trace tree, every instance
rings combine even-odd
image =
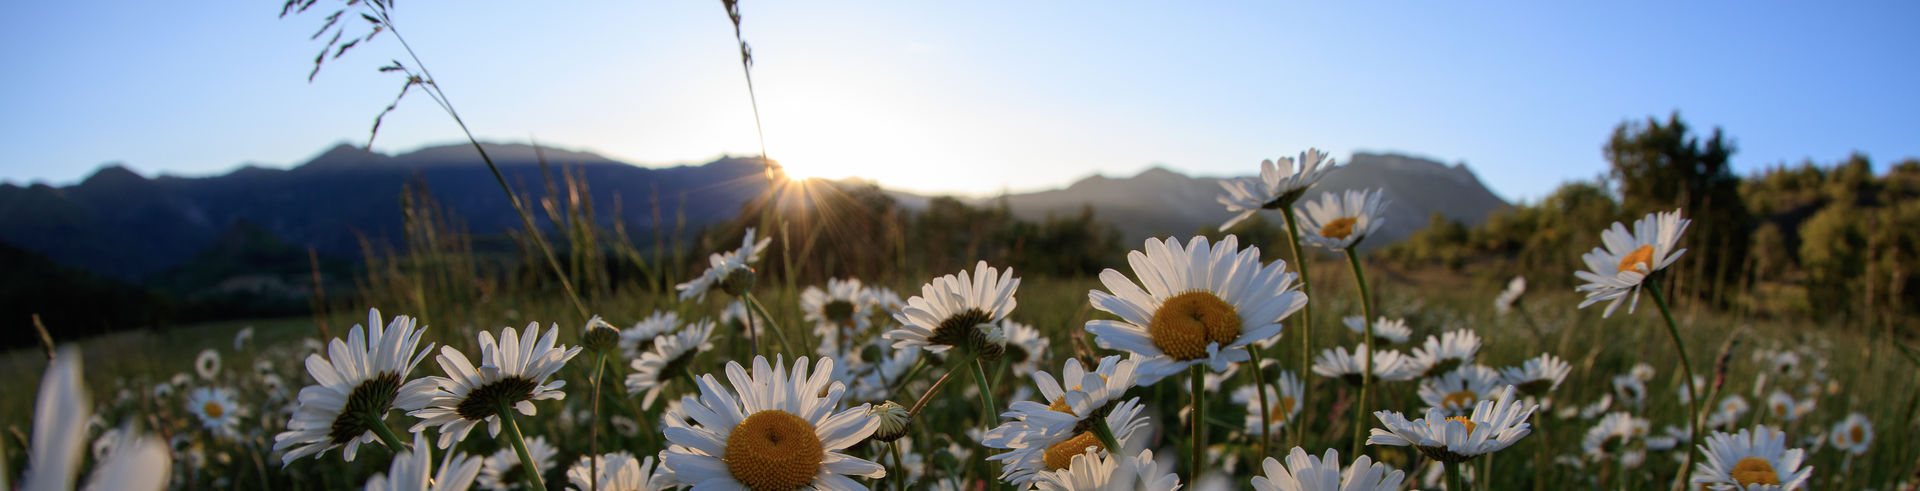
[[[1740,194],[1741,180],[1731,170],[1730,157],[1736,150],[1717,127],[1703,142],[1675,112],[1664,123],[1651,117],[1643,123],[1623,123],[1616,127],[1605,149],[1616,190],[1629,217],[1637,217],[1653,211],[1680,208],[1694,222],[1683,238],[1683,245],[1698,255],[1673,275],[1677,289],[1722,305],[1748,254],[1753,221]]]

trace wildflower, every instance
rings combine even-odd
[[[1562,383],[1571,371],[1571,364],[1549,353],[1543,353],[1539,356],[1528,360],[1519,367],[1501,368],[1502,378],[1500,384],[1516,386],[1521,393],[1538,397],[1550,393]]]
[[[1526,279],[1522,276],[1515,276],[1508,284],[1505,289],[1496,296],[1495,303],[1496,312],[1501,315],[1505,315],[1512,310],[1526,290]]]
[[[1873,439],[1873,431],[1871,422],[1861,413],[1855,412],[1849,414],[1844,420],[1834,425],[1830,433],[1831,444],[1836,448],[1857,455],[1863,454],[1870,449]]]
[[[1368,357],[1365,346],[1355,346],[1350,355],[1346,347],[1337,346],[1322,351],[1316,359],[1312,369],[1316,373],[1329,378],[1339,378],[1355,386],[1361,385]],[[1393,350],[1376,349],[1371,352],[1375,355],[1372,364],[1374,377],[1386,381],[1404,381],[1411,380],[1419,375],[1419,369],[1410,369],[1412,361],[1401,353]]]
[[[1073,455],[1065,468],[1041,473],[1034,482],[1037,488],[1046,491],[1173,491],[1180,488],[1178,476],[1172,473],[1170,466],[1156,463],[1151,450],[1142,450],[1131,459],[1092,451]]]
[[[584,491],[595,489],[610,491],[647,491],[672,488],[677,485],[671,473],[662,468],[656,468],[655,458],[650,456],[643,459],[637,459],[627,452],[621,451],[594,457],[583,456],[566,473],[573,490]],[[600,474],[593,476],[593,468],[597,465]]]
[[[491,332],[479,332],[481,363],[476,369],[464,353],[450,346],[443,346],[436,360],[447,376],[431,378],[437,385],[428,406],[408,413],[420,419],[409,431],[419,432],[430,426],[439,426],[438,446],[444,448],[463,439],[478,423],[487,422],[489,435],[498,436],[506,408],[513,408],[528,416],[536,415],[536,407],[529,401],[563,399],[564,380],[546,381],[581,351],[580,347],[556,346],[558,326],[552,326],[535,341],[540,329],[537,323],[530,323],[522,333],[511,327],[504,328],[497,343]]]
[[[1742,397],[1736,394],[1725,397],[1707,419],[1707,427],[1721,428],[1730,426],[1746,415],[1750,409],[1748,402]]]
[[[1631,297],[1629,312],[1633,312],[1637,304],[1639,288],[1646,277],[1669,266],[1685,253],[1685,249],[1674,250],[1679,238],[1691,221],[1680,217],[1679,209],[1671,212],[1655,213],[1635,222],[1632,233],[1617,221],[1610,229],[1601,232],[1605,248],[1596,248],[1581,257],[1589,270],[1574,272],[1577,277],[1587,283],[1578,286],[1576,290],[1587,293],[1587,298],[1579,305],[1580,309],[1602,301],[1611,301],[1602,317],[1610,317],[1622,300]]]
[[[509,447],[504,447],[485,458],[478,474],[477,484],[484,489],[503,491],[524,483],[524,477],[520,474],[526,472],[514,450]],[[543,474],[552,466],[559,451],[542,436],[533,436],[526,439],[526,447],[535,464],[534,472]]]
[[[701,352],[713,350],[713,346],[708,341],[715,325],[711,322],[703,320],[690,325],[677,333],[663,335],[651,345],[651,349],[630,362],[633,372],[625,378],[625,383],[629,393],[643,393],[642,407],[651,408],[668,381],[685,376],[688,367]]]
[[[1397,318],[1391,319],[1383,316],[1374,322],[1374,333],[1376,344],[1395,344],[1407,342],[1411,336],[1411,330],[1404,319]],[[1352,331],[1363,336],[1366,332],[1365,318],[1361,316],[1348,316],[1343,318],[1343,324]]]
[[[377,309],[370,309],[365,332],[360,325],[352,326],[345,341],[334,338],[328,346],[331,360],[316,353],[306,357],[306,368],[316,384],[301,388],[298,397],[299,405],[287,424],[287,431],[275,435],[274,452],[282,451],[283,465],[305,456],[322,454],[339,447],[345,460],[353,460],[360,445],[375,442],[374,425],[385,425],[384,418],[391,409],[414,410],[424,407],[432,398],[435,382],[426,378],[407,380],[408,376],[433,347],[417,348],[425,329],[408,316],[397,316],[385,323]]]
[[[722,253],[712,253],[709,257],[710,266],[700,277],[675,286],[680,292],[680,300],[702,299],[709,290],[717,286],[731,295],[738,296],[747,291],[753,281],[753,264],[759,262],[763,253],[770,243],[770,237],[755,240],[755,229],[749,227],[745,232],[740,248]]]
[[[680,482],[701,489],[786,490],[804,488],[853,489],[861,486],[846,476],[877,478],[887,475],[884,467],[840,452],[872,435],[881,422],[869,416],[867,404],[834,413],[846,387],[828,378],[834,361],[820,358],[809,373],[806,357],[797,359],[790,373],[777,357],[772,366],[764,357],[755,356],[751,373],[736,362],[728,362],[725,373],[738,394],[720,385],[711,374],[699,376],[699,397],[683,396],[681,405],[696,424],[682,426],[669,424],[664,433],[671,446],[664,453],[664,464]]]
[[[1631,374],[1614,376],[1611,380],[1614,392],[1621,400],[1637,408],[1643,407],[1646,399],[1646,388],[1644,380]]]
[[[582,337],[582,345],[585,351],[604,354],[612,353],[619,348],[622,341],[620,331],[598,316],[594,316],[586,323]],[[625,353],[616,353],[623,356]]]
[[[1768,397],[1767,407],[1772,417],[1783,421],[1796,421],[1802,413],[1793,397],[1782,391],[1775,390]]]
[[[233,341],[233,346],[235,351],[240,351],[248,343],[252,341],[256,329],[252,326],[247,326],[236,332]]]
[[[663,335],[680,328],[683,324],[677,313],[670,311],[656,311],[645,319],[631,327],[620,331],[619,349],[624,359],[635,360],[652,349],[653,343]]]
[[[1612,412],[1603,417],[1596,425],[1588,430],[1582,441],[1582,448],[1589,458],[1597,460],[1622,454],[1633,440],[1645,437],[1649,431],[1650,422],[1625,412]]]
[[[31,439],[27,449],[26,468],[17,484],[21,490],[67,490],[75,488],[75,480],[84,452],[86,425],[92,414],[90,398],[84,386],[79,349],[69,347],[61,349],[50,361],[42,377],[34,403]],[[121,440],[113,443],[114,451],[96,463],[88,481],[88,489],[160,490],[167,484],[171,466],[168,450],[163,443],[128,430],[121,430]],[[0,487],[6,487],[4,476],[0,476]]]
[[[217,351],[212,349],[204,349],[197,357],[195,363],[195,371],[202,379],[209,380],[213,379],[218,374],[221,363],[221,357]]]
[[[1230,363],[1249,360],[1246,345],[1280,335],[1282,320],[1303,308],[1308,299],[1294,283],[1297,274],[1287,272],[1284,260],[1261,265],[1258,247],[1238,248],[1237,238],[1231,235],[1212,245],[1205,237],[1194,237],[1183,247],[1176,239],[1146,240],[1144,251],[1131,251],[1128,257],[1141,286],[1114,269],[1105,269],[1099,276],[1108,291],[1094,290],[1089,295],[1094,308],[1118,316],[1122,320],[1091,320],[1085,325],[1101,348],[1126,350],[1141,356],[1140,379],[1147,385],[1201,362],[1218,371],[1225,370]]]
[[[1217,201],[1236,214],[1221,225],[1220,230],[1227,230],[1262,209],[1280,210],[1284,212],[1327,172],[1337,164],[1318,149],[1310,149],[1299,155],[1298,161],[1290,157],[1278,158],[1278,166],[1274,160],[1262,160],[1260,177],[1221,180],[1220,184],[1227,194],[1217,196]]]
[[[1459,367],[1473,363],[1481,343],[1477,334],[1470,330],[1462,329],[1444,333],[1438,336],[1429,336],[1420,347],[1412,348],[1409,368],[1422,376],[1431,377],[1450,372]]]
[[[232,438],[237,436],[239,418],[245,414],[246,409],[238,405],[232,390],[224,388],[200,387],[189,393],[187,400],[187,410],[198,418],[204,427],[216,436],[224,438]]]
[[[814,331],[821,344],[820,349],[825,350],[853,342],[859,335],[871,327],[872,316],[867,315],[873,306],[867,291],[858,279],[835,279],[828,280],[827,288],[823,290],[817,286],[809,286],[803,291],[800,302],[804,319],[814,325]]]
[[[1066,468],[1074,457],[1091,447],[1110,452],[1095,433],[1095,425],[1105,424],[1118,444],[1125,447],[1136,431],[1147,424],[1137,397],[1123,402],[1118,401],[1139,377],[1137,359],[1121,359],[1117,356],[1107,356],[1092,370],[1088,370],[1076,359],[1067,359],[1058,382],[1046,371],[1034,373],[1033,379],[1045,402],[1021,401],[1013,403],[1005,421],[988,432],[982,440],[986,447],[1008,450],[987,458],[1005,462],[1001,478],[1024,487],[1044,473]]]
[[[1804,456],[1803,449],[1785,449],[1785,433],[1762,424],[1750,432],[1744,429],[1735,434],[1717,432],[1707,437],[1706,444],[1701,447],[1708,460],[1697,464],[1690,482],[1701,487],[1719,490],[1787,490],[1798,489],[1806,485],[1812,471],[1812,467],[1802,467]]]
[[[879,425],[873,435],[875,439],[885,442],[892,442],[898,440],[906,435],[912,423],[911,415],[907,409],[901,405],[892,401],[887,401],[870,409],[872,416],[879,421]]]
[[[1398,491],[1406,477],[1402,471],[1394,470],[1386,464],[1372,462],[1369,456],[1361,455],[1343,472],[1337,450],[1327,449],[1322,457],[1315,457],[1307,453],[1302,448],[1294,447],[1284,463],[1269,456],[1261,463],[1265,475],[1252,478],[1251,484],[1256,491]]]
[[[1349,190],[1342,195],[1329,192],[1323,193],[1319,201],[1310,200],[1295,211],[1304,230],[1301,238],[1311,245],[1333,250],[1345,250],[1353,247],[1376,232],[1385,221],[1383,191],[1379,189]]]
[[[902,325],[886,333],[885,338],[894,341],[894,348],[921,347],[932,353],[939,354],[954,348],[969,350],[982,346],[986,332],[975,328],[981,325],[995,325],[1004,319],[1017,305],[1013,295],[1020,282],[1009,268],[1002,272],[980,260],[971,276],[965,271],[936,278],[922,287],[922,295],[909,298],[907,308],[894,314],[894,319]]]
[[[1468,365],[1434,378],[1427,379],[1420,386],[1418,394],[1427,405],[1448,415],[1459,415],[1472,410],[1480,401],[1492,398],[1500,388],[1507,387],[1499,385],[1499,375],[1492,369],[1478,365]]]
[[[1531,427],[1527,420],[1538,406],[1514,400],[1512,387],[1500,392],[1498,399],[1480,401],[1470,415],[1447,417],[1437,408],[1428,408],[1425,418],[1409,421],[1400,413],[1392,411],[1379,411],[1375,414],[1386,428],[1372,428],[1367,445],[1412,446],[1430,458],[1446,463],[1459,463],[1480,455],[1494,452],[1508,447],[1531,433]]]
[[[393,457],[389,471],[384,474],[376,473],[365,483],[364,488],[369,491],[431,490],[436,491],[467,490],[481,470],[482,459],[464,454],[453,454],[441,462],[439,471],[430,475],[432,468],[431,450],[423,433],[414,433],[415,441],[411,449],[402,451]]]
[[[1037,371],[1042,357],[1046,354],[1050,344],[1050,340],[1033,327],[1023,323],[1007,320],[1001,326],[1007,336],[1006,355],[1013,376],[1029,376]]]
[[[1304,391],[1304,386],[1298,377],[1291,372],[1282,370],[1273,385],[1261,384],[1243,386],[1234,392],[1232,398],[1234,402],[1249,408],[1244,423],[1248,433],[1256,435],[1263,435],[1276,433],[1287,426],[1291,419],[1298,415],[1302,409],[1298,401]],[[1271,421],[1271,427],[1263,430],[1259,404],[1260,398],[1256,390],[1265,390],[1270,411],[1267,419]]]

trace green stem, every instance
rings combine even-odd
[[[1095,417],[1092,431],[1099,440],[1105,449],[1111,454],[1118,455],[1122,448],[1118,442],[1109,425],[1104,417]]]
[[[1262,426],[1258,434],[1261,459],[1271,455],[1270,447],[1272,423],[1272,414],[1268,394],[1266,378],[1259,349],[1255,346],[1248,346],[1252,357],[1251,361],[1254,368],[1250,373],[1253,379],[1254,387],[1259,399]]]
[[[383,415],[379,413],[368,413],[365,417],[367,423],[370,428],[390,450],[396,454],[403,451],[407,450],[405,443],[397,437],[390,427],[385,423]]]
[[[1288,229],[1289,244],[1294,258],[1294,265],[1300,277],[1301,292],[1308,297],[1310,301],[1301,309],[1301,321],[1295,325],[1300,328],[1300,353],[1298,373],[1304,383],[1302,393],[1297,405],[1304,406],[1310,402],[1314,385],[1308,378],[1312,376],[1311,367],[1312,325],[1313,313],[1311,286],[1309,278],[1307,261],[1300,245],[1298,225],[1290,203],[1280,208]],[[1291,441],[1294,446],[1301,446],[1304,431],[1292,431]]]
[[[498,415],[503,421],[507,430],[509,442],[515,451],[521,463],[523,471],[522,473],[530,489],[535,490],[547,490],[542,477],[538,471],[539,467],[531,456],[524,441],[524,437],[513,415],[510,404],[503,402],[497,408]]]
[[[1444,467],[1447,485],[1446,487],[1448,491],[1464,491],[1466,488],[1462,474],[1457,463],[1443,463]]]
[[[897,474],[892,480],[895,491],[904,491],[906,482],[911,473],[909,469],[904,468],[902,454],[899,447],[899,441],[898,440],[888,444],[894,465],[894,469]]]
[[[1694,453],[1700,447],[1691,443],[1701,441],[1702,436],[1699,430],[1701,415],[1700,409],[1701,397],[1696,385],[1689,357],[1672,315],[1656,279],[1650,276],[1643,281],[1661,313],[1670,336],[1680,359],[1683,370],[1683,379],[1689,394],[1695,396],[1689,398],[1689,406],[1690,444],[1681,465],[1679,475],[1676,480],[1683,479],[1689,474]]]
[[[1203,420],[1205,413],[1205,407],[1204,364],[1195,364],[1190,367],[1190,372],[1192,404],[1192,426],[1191,476],[1189,482],[1199,482],[1202,473],[1205,468],[1206,452],[1205,426]]]
[[[1357,458],[1363,443],[1362,435],[1368,403],[1371,381],[1373,377],[1373,359],[1375,337],[1373,303],[1358,254],[1353,248],[1359,245],[1355,243],[1345,251],[1358,288],[1364,317],[1365,333],[1364,346],[1366,351],[1364,360],[1362,383],[1354,414],[1354,424],[1352,431],[1351,455]]]
[[[1476,475],[1476,483],[1482,491],[1490,491],[1490,484],[1492,476],[1492,463],[1494,455],[1490,453],[1485,456],[1482,461],[1480,471]]]
[[[605,351],[596,351],[593,367],[589,430],[590,434],[590,457],[601,455],[598,451],[598,426],[600,421],[598,417],[598,402],[600,397],[603,368],[606,356]],[[597,476],[590,481],[588,491],[597,491],[597,477],[599,473],[598,458],[590,458],[590,476]]]
[[[784,334],[780,327],[767,312],[764,307],[750,291],[743,297],[751,308],[760,315],[765,324],[770,328],[770,333],[779,343],[783,353],[794,353],[787,344]]]
[[[986,375],[981,361],[976,356],[970,364],[972,372],[981,395],[982,402],[985,408],[982,419],[984,430],[991,430],[998,418],[997,409],[992,392],[992,388]]]

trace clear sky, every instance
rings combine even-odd
[[[1397,151],[1470,165],[1495,192],[1509,199],[1538,199],[1560,182],[1604,173],[1600,147],[1616,123],[1679,111],[1697,128],[1723,127],[1737,142],[1736,167],[1744,172],[1809,158],[1828,163],[1860,150],[1881,164],[1920,153],[1920,2],[1252,2],[1233,4],[1173,2],[744,2],[744,32],[756,55],[755,75],[769,154],[795,173],[827,177],[863,176],[900,189],[978,194],[1056,187],[1096,172],[1119,177],[1159,164],[1195,175],[1251,175],[1259,161],[1317,146],[1343,158],[1352,151]],[[120,162],[144,174],[209,175],[243,164],[290,167],[341,141],[364,142],[372,118],[396,93],[402,80],[373,70],[401,52],[390,36],[331,61],[311,85],[305,79],[319,42],[307,40],[326,11],[278,20],[279,2],[66,0],[14,4],[16,23],[0,33],[0,149],[0,181],[72,183],[107,162]],[[722,154],[757,154],[759,147],[730,26],[718,1],[400,1],[393,18],[483,140],[544,143],[649,165],[704,162]],[[391,153],[460,140],[458,130],[425,97],[410,97],[388,120],[374,149]]]

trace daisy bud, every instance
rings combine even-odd
[[[743,267],[732,270],[720,280],[719,285],[724,292],[737,297],[743,296],[752,289],[755,281],[755,273],[752,268]]]
[[[616,349],[620,341],[620,334],[618,330],[596,315],[588,321],[585,334],[583,336],[582,345],[589,351],[600,353],[617,353]]]
[[[1005,331],[997,325],[989,324],[979,324],[975,326],[976,335],[971,338],[975,344],[975,348],[981,360],[991,361],[999,358],[1005,353],[1006,345],[1008,340]]]
[[[879,428],[873,433],[872,438],[885,442],[893,442],[906,435],[911,425],[911,416],[908,410],[899,404],[892,401],[887,402],[870,408],[869,413],[880,421]]]

